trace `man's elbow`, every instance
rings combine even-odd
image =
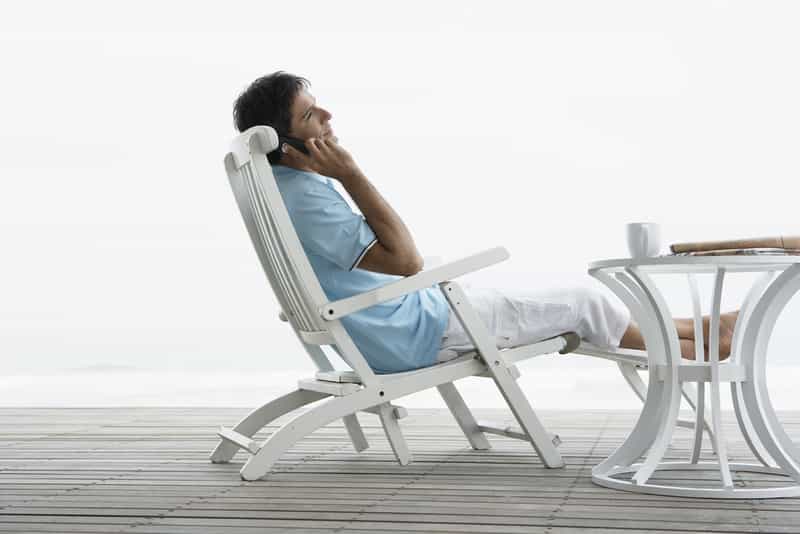
[[[423,270],[424,265],[424,261],[422,257],[416,254],[416,257],[412,258],[407,264],[404,269],[403,276],[412,276],[418,273]]]
[[[394,253],[389,251],[379,243],[377,243],[369,249],[358,265],[359,268],[381,273],[399,276],[411,276],[420,272],[423,268],[424,261],[417,251],[412,252]]]

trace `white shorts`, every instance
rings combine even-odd
[[[532,343],[568,332],[575,332],[583,339],[600,346],[617,347],[630,321],[630,314],[627,308],[613,302],[599,291],[582,287],[534,291],[480,288],[462,284],[463,289],[476,312],[494,338],[498,348],[508,348]],[[443,362],[475,349],[451,307],[449,321],[443,336],[438,361]]]

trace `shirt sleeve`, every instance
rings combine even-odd
[[[300,240],[307,251],[318,255],[330,261],[345,270],[353,270],[372,246],[377,242],[377,237],[363,216],[354,212],[342,196],[333,187],[319,183],[305,190],[290,212],[293,224]]]

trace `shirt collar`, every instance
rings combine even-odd
[[[326,184],[330,185],[331,182],[330,179],[320,174],[308,171],[303,171],[282,165],[274,165],[272,168],[274,173],[277,174],[286,176],[292,174],[300,174],[311,178]]]

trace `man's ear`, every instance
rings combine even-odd
[[[286,142],[285,147],[282,142],[278,149],[281,153],[281,164],[287,166],[298,168],[302,168],[309,167],[310,163],[309,157],[304,154]]]

